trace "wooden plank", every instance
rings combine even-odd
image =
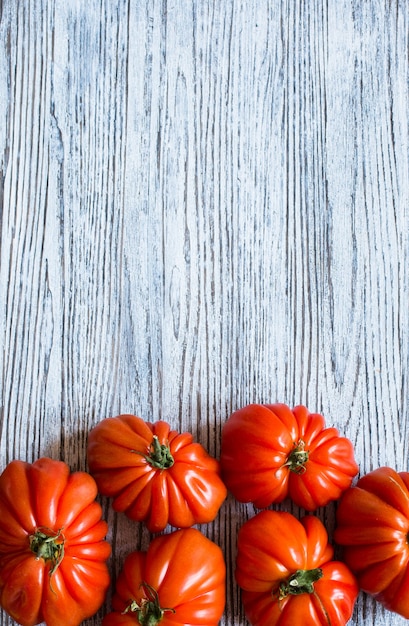
[[[408,471],[408,197],[408,1],[274,1],[235,2],[143,0],[35,0],[24,2],[0,1],[0,100],[3,112],[0,128],[0,435],[1,469],[14,457],[31,461],[43,454],[66,460],[73,469],[86,469],[86,433],[103,417],[131,411],[149,420],[164,419],[177,429],[188,430],[215,456],[219,456],[221,427],[231,411],[252,401],[304,403],[353,440],[362,473],[384,464]],[[246,624],[233,574],[237,529],[255,511],[228,498],[217,520],[202,530],[224,548],[228,569],[227,606],[222,626]],[[149,544],[148,531],[113,513],[108,501],[102,500],[113,546],[112,572],[116,578],[128,550]],[[397,626],[405,621],[361,595],[351,624]],[[335,506],[319,512],[332,534]],[[110,605],[106,605],[87,625],[97,624]],[[0,626],[14,623],[1,612]]]

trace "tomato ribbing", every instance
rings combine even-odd
[[[184,528],[213,521],[227,495],[227,490],[221,478],[219,462],[208,453],[203,446],[194,441],[191,433],[179,433],[171,429],[169,424],[161,420],[151,424],[136,415],[125,414],[110,418],[105,418],[89,432],[87,449],[89,470],[95,479],[100,494],[112,498],[114,511],[123,512],[131,519],[144,522],[151,533],[162,532],[168,524],[176,528]]]
[[[356,577],[361,588],[389,609],[409,620],[409,596],[408,591],[409,569],[408,557],[409,541],[409,472],[399,472],[387,466],[382,466],[360,477],[356,484],[344,493],[337,507],[336,518],[337,523],[334,532],[334,539],[343,550],[344,560]]]
[[[189,528],[174,531],[153,537],[146,551],[133,551],[126,557],[123,568],[116,582],[116,588],[112,600],[112,611],[105,616],[102,622],[102,626],[155,626],[170,625],[179,626],[183,624],[217,626],[220,622],[225,607],[226,569],[223,553],[219,546],[206,537],[198,529]]]
[[[69,466],[63,462],[43,457],[32,463],[15,460],[10,462],[0,476],[0,499],[2,510],[0,517],[0,606],[16,623],[26,626],[38,624],[77,626],[96,613],[103,603],[109,586],[110,578],[106,561],[111,553],[110,544],[103,538],[107,535],[108,525],[102,518],[102,507],[96,500],[97,486],[93,478],[86,472],[71,472]]]
[[[308,511],[314,511],[339,497],[351,484],[359,469],[354,457],[354,451],[351,441],[341,436],[336,428],[326,428],[324,417],[317,413],[310,413],[306,407],[300,405],[291,410],[287,405],[277,403],[265,405],[251,404],[233,412],[223,426],[220,458],[222,477],[227,488],[238,501],[253,503],[256,508],[263,509],[289,498],[297,505]]]
[[[306,515],[299,520],[291,514],[284,511],[264,510],[245,522],[238,532],[235,578],[240,588],[244,609],[248,622],[254,626],[294,626],[302,623],[320,626],[345,626],[351,617],[358,592],[357,583],[350,571],[342,562],[333,560],[333,548],[328,542],[328,534],[323,524],[316,516]]]

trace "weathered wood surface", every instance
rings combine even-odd
[[[31,461],[44,454],[67,461],[73,469],[86,469],[85,448],[88,430],[105,416],[131,411],[149,420],[166,419],[177,429],[190,430],[213,455],[219,455],[221,426],[231,411],[250,402],[281,401],[319,411],[354,442],[362,473],[385,463],[400,470],[409,470],[408,366],[409,362],[408,1],[192,0],[1,0],[0,61],[0,198],[0,425],[1,469],[14,457]],[[232,573],[237,528],[254,510],[227,500],[215,522],[202,530],[224,547],[228,566],[228,599],[223,626],[246,625]],[[113,546],[112,570],[116,576],[129,549],[147,545],[148,533],[112,511],[103,500]],[[357,626],[398,626],[407,622],[361,596],[351,623]],[[334,508],[318,512],[332,530]],[[86,624],[99,624],[105,608]],[[13,624],[3,612],[0,626]]]

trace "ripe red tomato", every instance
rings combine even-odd
[[[97,483],[100,493],[113,498],[113,508],[126,514],[131,519],[144,522],[151,533],[161,532],[168,524],[178,528],[186,528],[195,524],[213,521],[227,495],[226,487],[221,479],[218,461],[210,456],[199,443],[194,443],[191,433],[178,434],[164,420],[151,424],[134,415],[121,415],[104,419],[89,432],[88,447],[88,459],[90,470]]]
[[[0,605],[15,621],[24,626],[31,626],[44,622],[49,626],[76,626],[96,612],[103,603],[110,579],[106,563],[110,553],[110,545],[103,539],[107,531],[107,523],[101,519],[102,508],[95,500],[98,490],[91,475],[81,472],[70,473],[69,467],[63,462],[42,458],[31,464],[16,460],[7,465],[0,478]]]
[[[252,502],[258,508],[267,508],[271,503],[280,502],[289,496],[298,505],[309,511],[325,505],[330,501],[338,499],[343,491],[349,487],[358,470],[352,444],[348,439],[340,436],[336,428],[326,428],[323,415],[310,413],[305,406],[297,406],[292,410],[284,404],[263,405],[252,404],[234,412],[224,424],[222,432],[221,459],[222,476],[227,487],[239,502]]]
[[[102,626],[108,626],[144,624],[154,626],[160,622],[160,626],[217,626],[223,613],[225,604],[225,564],[223,554],[220,548],[196,529],[189,528],[158,536],[153,539],[146,552],[140,551],[129,553],[116,585],[116,592],[112,601],[114,611],[105,616]]]
[[[409,472],[397,472],[388,467],[381,467],[360,478],[357,483],[343,494],[337,509],[337,527],[334,534],[335,541],[343,547],[343,558],[350,568],[356,575],[361,589],[372,595],[387,608],[409,619]]]
[[[299,520],[289,513],[267,510],[259,513],[244,524],[239,532],[235,578],[242,589],[242,600],[247,618],[253,626],[341,626],[345,626],[352,614],[358,591],[357,581],[345,564],[333,560],[333,549],[328,543],[327,531],[317,517],[309,515]]]

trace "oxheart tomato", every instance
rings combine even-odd
[[[127,414],[104,419],[90,431],[88,441],[88,461],[90,470],[96,481],[101,494],[113,498],[113,508],[126,514],[131,519],[144,522],[151,533],[161,532],[169,524],[178,528],[186,528],[198,524],[213,521],[228,493],[220,475],[219,462],[208,454],[200,444],[194,442],[191,433],[178,434],[164,420],[151,424],[136,416]]]
[[[292,410],[285,404],[262,405],[252,404],[236,411],[227,419],[222,430],[221,459],[222,477],[227,487],[239,502],[251,502],[258,508],[267,508],[270,504],[280,502],[289,497],[293,502],[307,510],[312,511],[340,497],[341,493],[350,486],[359,469],[354,457],[354,451],[351,441],[341,436],[336,428],[326,428],[323,416],[316,413],[310,413],[305,406],[297,406]]]
[[[334,533],[334,540],[343,547],[343,559],[356,575],[361,589],[372,595],[387,608],[409,619],[409,473],[396,471],[388,467],[381,467],[361,477],[356,484],[344,493],[337,508],[337,526]]]
[[[107,532],[107,523],[101,519],[102,508],[95,500],[97,489],[95,482],[89,474],[82,472],[70,473],[69,467],[65,463],[47,458],[41,458],[32,464],[16,460],[7,465],[0,477],[0,605],[15,621],[24,626],[31,626],[44,622],[49,626],[76,626],[96,612],[103,603],[110,580],[106,562],[110,554],[110,545],[103,539]]]
[[[289,513],[267,510],[261,512],[243,524],[239,532],[235,577],[242,590],[242,600],[247,618],[253,626],[344,626],[351,617],[358,592],[357,582],[345,564],[333,560],[333,548],[329,545],[327,532],[321,521],[313,515],[308,515],[299,520]]]
[[[147,550],[129,553],[116,584],[116,591],[112,600],[113,611],[104,617],[103,626],[130,625],[159,626],[216,626],[221,618],[225,605],[225,562],[221,549],[197,529],[188,528],[157,536],[151,542]]]

